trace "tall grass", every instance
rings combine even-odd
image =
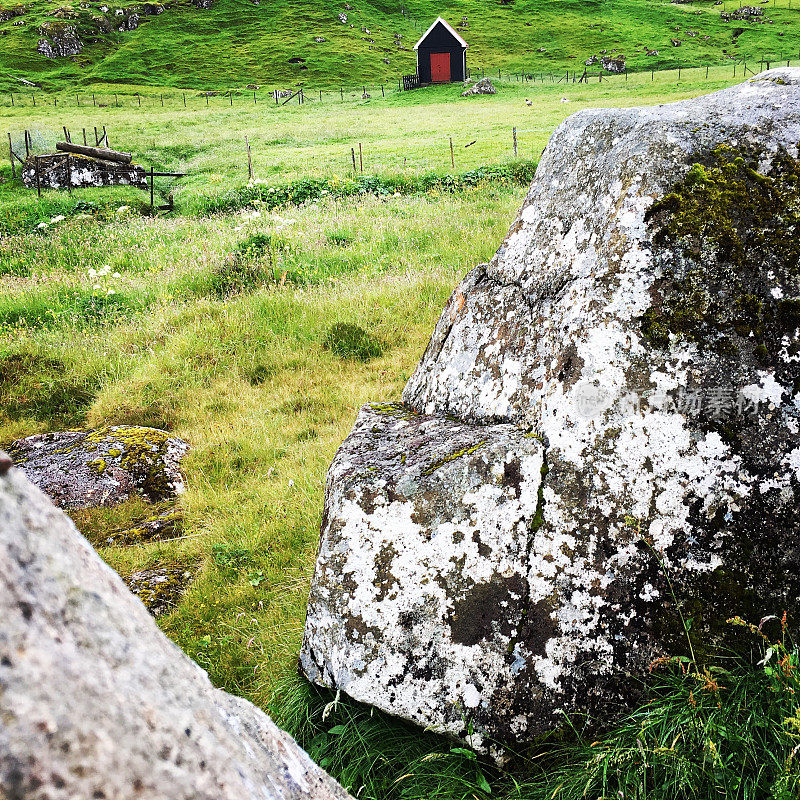
[[[751,653],[717,653],[714,664],[702,666],[685,657],[665,658],[654,664],[646,685],[647,701],[600,739],[586,740],[576,731],[564,741],[543,742],[524,753],[509,751],[503,767],[433,733],[419,730],[348,698],[312,687],[295,677],[284,681],[273,697],[271,711],[317,761],[360,798],[367,800],[486,800],[492,796],[508,800],[791,800],[800,794],[800,654],[789,633],[786,619],[764,621],[761,627],[736,618],[730,622],[753,632],[755,659]]]

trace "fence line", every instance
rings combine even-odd
[[[229,107],[248,105],[282,107],[294,100],[301,106],[329,101],[349,102],[360,99],[383,99],[389,94],[417,88],[418,81],[408,80],[409,76],[399,76],[397,85],[389,90],[386,84],[366,85],[323,90],[302,87],[291,91],[271,90],[259,96],[258,90],[201,91],[191,98],[186,91],[171,95],[159,94],[145,95],[137,92],[129,95],[112,94],[101,96],[96,93],[49,95],[43,91],[7,92],[1,105],[6,107],[37,108],[43,105],[58,108],[161,108],[181,106],[190,109],[193,102],[211,108],[211,99],[219,98]],[[688,66],[681,64],[666,67],[616,73],[603,70],[591,71],[587,68],[580,70],[548,71],[506,71],[481,67],[469,69],[471,78],[484,78],[515,83],[572,84],[609,81],[619,78],[624,80],[649,73],[654,81],[656,74],[677,72],[679,80],[683,71],[705,70],[708,78],[710,69],[719,70],[731,68],[733,77],[753,75],[774,65],[790,65],[792,61],[800,60],[799,51],[797,58],[763,57],[758,61],[741,59],[732,60],[727,64]],[[68,102],[74,97],[75,103]]]

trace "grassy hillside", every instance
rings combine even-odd
[[[470,44],[469,65],[490,71],[527,72],[582,70],[585,58],[603,51],[625,53],[630,69],[643,70],[673,66],[720,64],[732,58],[756,61],[763,57],[785,59],[800,52],[800,1],[773,0],[762,7],[773,23],[723,22],[719,12],[738,8],[739,2],[706,0],[677,5],[658,0],[521,0],[506,2],[408,0],[404,3],[369,0],[349,4],[325,0],[216,0],[210,9],[199,9],[189,0],[161,3],[143,3],[106,6],[97,0],[83,4],[33,0],[23,5],[0,0],[0,18],[11,17],[0,24],[0,91],[22,88],[19,77],[41,84],[47,91],[100,84],[166,86],[213,90],[245,87],[249,82],[272,88],[393,84],[399,75],[415,71],[414,43],[428,24],[440,14],[456,25],[467,19],[463,34]],[[41,25],[75,26],[85,47],[78,56],[50,59],[36,52]],[[137,9],[140,17],[137,29],[120,33],[119,26]],[[342,10],[349,16],[345,25],[337,17]],[[670,44],[671,37],[683,41],[679,48]],[[164,12],[148,16],[147,10]]]
[[[306,686],[294,672],[322,510],[325,471],[363,402],[398,399],[454,284],[474,265],[489,258],[503,237],[526,190],[519,177],[537,159],[555,125],[580,108],[658,103],[702,94],[736,82],[730,66],[614,77],[587,85],[501,82],[494,97],[460,98],[457,85],[362,100],[358,91],[278,108],[246,95],[207,98],[174,87],[355,83],[411,69],[411,54],[391,44],[398,31],[406,48],[417,38],[413,23],[387,4],[359,3],[354,29],[336,22],[339,5],[307,2],[246,4],[220,0],[210,11],[178,4],[129,33],[104,34],[77,59],[52,62],[32,54],[48,4],[32,3],[24,26],[0,24],[0,86],[17,88],[13,75],[40,81],[51,91],[48,102],[0,98],[0,131],[22,152],[22,129],[31,131],[37,151],[51,148],[66,125],[79,140],[81,128],[108,127],[112,145],[133,151],[144,165],[190,173],[185,179],[163,178],[158,193],[174,192],[175,212],[151,216],[148,194],[134,189],[45,191],[41,199],[12,178],[8,161],[0,158],[0,446],[35,432],[120,423],[156,425],[191,442],[178,529],[170,540],[136,539],[133,534],[157,509],[135,500],[113,509],[72,513],[82,531],[123,578],[144,569],[170,569],[183,576],[158,624],[222,686],[268,709],[361,800],[576,800],[587,797],[626,797],[638,800],[788,800],[798,795],[796,654],[774,647],[795,677],[729,664],[718,686],[698,665],[651,686],[653,702],[611,736],[567,750],[546,748],[499,771],[466,749]],[[473,62],[560,69],[604,48],[662,47],[670,21],[708,32],[709,41],[690,36],[678,51],[698,61],[724,60],[734,29],[718,22],[719,5],[672,6],[649,0],[597,4],[517,0],[514,5],[409,3],[418,19],[443,10],[457,23],[467,13]],[[792,25],[750,27],[738,37],[741,53],[790,42]],[[362,328],[368,348],[336,348],[335,329],[341,322]],[[77,106],[71,86],[94,87],[103,106]],[[376,63],[361,24],[391,62]],[[364,174],[353,175],[351,148],[364,153]],[[255,182],[249,183],[245,134],[252,147]],[[792,20],[799,11],[769,7],[769,15]],[[271,197],[292,190],[294,201],[275,207]],[[511,127],[518,128],[519,161],[513,159]],[[118,90],[121,107],[107,101]]]

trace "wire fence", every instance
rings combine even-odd
[[[400,75],[397,84],[364,84],[346,87],[315,89],[305,87],[291,90],[263,89],[253,86],[243,89],[141,93],[58,92],[48,93],[36,88],[0,95],[0,108],[118,108],[151,110],[155,108],[214,109],[250,106],[281,109],[289,105],[311,106],[330,103],[385,99],[404,91],[403,79]],[[560,71],[526,70],[504,70],[500,68],[475,67],[469,70],[471,80],[487,77],[501,82],[543,84],[599,83],[649,75],[651,79],[671,73],[679,80],[690,71],[704,71],[707,78],[713,69],[715,76],[724,77],[725,70],[730,70],[730,77],[743,79],[775,66],[789,65],[800,60],[800,51],[796,57],[786,57],[785,53],[762,55],[758,60],[730,59],[725,64],[701,65],[676,63],[650,70],[612,71],[588,66]]]

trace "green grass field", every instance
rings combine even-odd
[[[794,684],[775,687],[766,672],[728,672],[729,693],[708,689],[700,665],[653,688],[653,704],[600,743],[547,744],[499,771],[462,748],[344,701],[331,707],[332,696],[312,690],[294,675],[318,533],[326,468],[363,402],[397,400],[455,283],[473,266],[493,256],[528,188],[524,179],[557,124],[580,108],[657,103],[694,96],[735,83],[732,66],[628,75],[586,84],[500,82],[497,96],[461,99],[457,85],[362,100],[357,93],[277,108],[263,96],[190,97],[184,109],[182,91],[157,86],[169,74],[122,57],[131,40],[88,67],[70,63],[51,85],[120,77],[122,106],[79,107],[64,87],[59,105],[0,104],[0,135],[8,131],[17,150],[27,129],[40,149],[50,149],[65,125],[78,141],[80,129],[106,126],[113,146],[132,151],[147,166],[190,173],[186,179],[162,179],[158,195],[174,194],[175,212],[151,215],[148,193],[126,189],[34,193],[12,178],[8,162],[0,168],[0,446],[25,435],[72,426],[143,424],[170,429],[190,442],[179,539],[108,547],[107,536],[152,514],[140,500],[110,510],[75,512],[73,517],[107,562],[124,577],[147,567],[178,567],[192,575],[185,592],[158,624],[224,688],[248,698],[269,711],[359,797],[373,800],[602,797],[788,799],[797,788],[797,762],[773,756],[793,747]],[[660,14],[716,13],[709,4],[695,7],[632,2],[597,6],[604,19],[641,4],[644,28]],[[197,30],[178,21],[186,14],[200,27],[208,12],[176,7],[130,35],[140,37],[173,24],[178,46]],[[259,61],[261,39],[247,48],[232,20],[218,50]],[[368,344],[351,352],[331,343],[338,323],[359,325]],[[532,14],[545,3],[518,3],[512,7],[491,6],[482,17],[513,23],[526,7]],[[556,2],[558,10],[584,17],[593,6]],[[233,10],[225,0],[210,12],[217,26]],[[361,144],[365,169],[353,174],[352,154]],[[252,146],[255,183],[249,182],[245,135]],[[276,21],[290,25],[289,5],[275,5]],[[290,188],[295,200],[276,206],[269,198]],[[771,723],[751,734],[754,709]],[[264,6],[246,8],[242,19],[263,19]],[[701,697],[700,711],[687,718],[688,698]],[[307,23],[313,29],[331,8],[325,6]],[[224,78],[243,80],[239,62]],[[517,128],[519,153],[512,152],[512,128]],[[108,83],[95,88],[105,99],[113,89]],[[193,85],[189,72],[176,74],[183,85]],[[36,66],[4,51],[20,67]],[[389,30],[393,15],[375,18]]]
[[[345,3],[275,0],[257,5],[243,0],[216,0],[211,9],[201,10],[188,0],[149,5],[164,12],[152,17],[142,13],[138,29],[120,33],[120,21],[141,4],[113,6],[104,14],[98,1],[84,7],[45,0],[34,0],[23,6],[4,0],[0,9],[25,11],[0,25],[0,92],[26,91],[19,78],[38,83],[48,92],[88,91],[93,87],[182,87],[194,90],[239,90],[252,83],[269,89],[303,86],[313,90],[337,87],[396,85],[398,76],[415,71],[414,43],[439,14],[458,26],[466,17],[464,35],[470,45],[469,63],[472,68],[517,73],[558,73],[583,69],[584,60],[603,51],[625,53],[630,70],[726,64],[731,58],[755,62],[765,57],[774,61],[800,56],[800,0],[771,0],[763,8],[774,24],[721,21],[720,11],[736,9],[739,4],[726,0],[719,7],[709,0],[678,5],[659,0],[520,0],[505,4],[464,0],[435,3],[430,0],[410,0],[402,5],[369,0],[356,4],[344,25],[337,19]],[[86,46],[76,57],[49,59],[36,51],[42,24],[75,25]],[[678,48],[671,44],[672,37],[683,42]]]

